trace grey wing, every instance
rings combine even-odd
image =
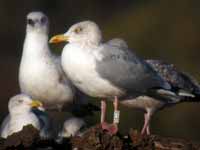
[[[124,40],[120,38],[116,38],[112,39],[106,43],[112,46],[118,47],[121,48],[128,49],[128,45],[125,40]]]
[[[169,84],[166,83],[152,68],[152,67],[129,50],[127,49],[120,49],[120,47],[116,47],[104,44],[101,50],[103,59],[101,61],[97,61],[96,68],[97,71],[102,78],[106,79],[118,87],[128,92],[145,92],[149,89],[156,88],[166,88],[166,89],[170,88]]]

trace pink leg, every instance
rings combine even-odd
[[[106,119],[106,102],[107,101],[103,100],[101,102],[101,126],[103,130],[109,131],[110,125],[105,121]]]
[[[148,112],[144,114],[144,124],[143,128],[141,132],[141,135],[146,135],[144,134],[150,135],[149,124],[151,117],[150,113]]]
[[[105,100],[102,100],[101,103],[101,123],[104,123],[106,118],[106,104]]]
[[[106,105],[105,101],[101,101],[101,123],[102,129],[108,131],[109,134],[113,135],[117,133],[118,129],[119,117],[118,102],[118,98],[116,96],[113,103],[114,109],[114,119],[112,124],[108,124],[106,121],[105,123],[106,106]]]
[[[114,98],[113,107],[114,105],[114,111],[118,111],[118,99],[116,95]]]
[[[149,123],[146,130],[147,135],[148,135],[152,134],[150,132],[150,121]]]
[[[112,129],[112,134],[116,134],[118,132],[118,128],[119,120],[120,112],[118,108],[118,103],[119,105],[118,98],[119,97],[115,96],[113,104],[114,108],[114,115]]]

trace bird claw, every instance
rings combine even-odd
[[[107,132],[111,135],[115,135],[118,131],[118,127],[117,124],[112,123],[114,124],[109,124],[105,122],[100,124],[102,125],[101,126],[103,130]]]

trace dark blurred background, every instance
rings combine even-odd
[[[125,39],[128,43],[130,48],[135,49],[137,54],[144,58],[162,59],[168,62],[173,63],[181,70],[189,73],[200,81],[200,72],[199,74],[200,61],[199,57],[200,51],[200,1],[196,0],[108,0],[84,0],[80,1],[72,0],[28,0],[13,1],[9,0],[0,0],[0,34],[1,47],[0,64],[1,74],[0,78],[1,88],[0,101],[1,99],[0,112],[0,122],[7,112],[7,102],[9,98],[19,92],[18,79],[18,68],[22,51],[23,43],[25,32],[25,17],[28,12],[38,10],[42,11],[48,15],[51,21],[50,32],[50,36],[58,33],[62,33],[68,29],[70,25],[83,20],[92,20],[98,23],[103,31],[104,39],[108,40],[115,37],[120,37]],[[178,105],[164,110],[156,114],[153,118],[151,127],[154,134],[159,134],[165,136],[180,137],[193,140],[200,142],[200,103],[190,103]],[[134,110],[130,110],[126,108],[122,108],[121,117],[121,129],[124,133],[131,127],[139,129],[142,125],[143,119],[142,113]],[[98,113],[96,120],[98,120],[99,115]],[[110,115],[110,120],[113,118]],[[111,110],[108,112],[111,114]]]

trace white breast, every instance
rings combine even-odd
[[[28,36],[25,41],[20,67],[19,76],[20,87],[22,92],[27,94],[36,99],[40,100],[46,105],[44,106],[53,107],[51,106],[56,107],[56,105],[62,105],[67,102],[71,102],[73,99],[73,92],[71,88],[71,85],[64,81],[60,81],[61,75],[61,71],[60,73],[58,67],[50,53],[49,48],[46,41],[38,41],[37,37],[32,36]]]
[[[24,126],[31,124],[32,125],[39,130],[40,130],[40,125],[39,121],[36,116],[32,113],[28,113],[26,114],[15,116],[10,117],[10,118],[2,130],[1,136],[4,138],[8,138],[6,137],[14,133],[18,132],[22,130]]]
[[[62,65],[65,72],[75,85],[81,90],[87,94],[94,97],[108,97],[117,96],[121,94],[122,92],[108,81],[104,79],[99,76],[95,69],[96,67],[96,61],[98,58],[98,62],[101,58],[101,56],[98,51],[94,51],[89,49],[81,48],[77,45],[73,44],[67,44],[64,49],[62,55]]]
[[[58,78],[58,76],[54,76],[57,74],[46,68],[46,67],[43,63],[37,62],[31,61],[33,62],[26,62],[23,64],[25,65],[20,67],[20,75],[19,77],[20,85],[22,92],[26,93],[30,95],[34,98],[36,98],[43,101],[43,100],[45,101],[49,99],[56,98],[52,95],[55,95],[55,91],[50,90],[53,89],[56,87],[56,78]],[[27,64],[27,67],[24,66]]]

